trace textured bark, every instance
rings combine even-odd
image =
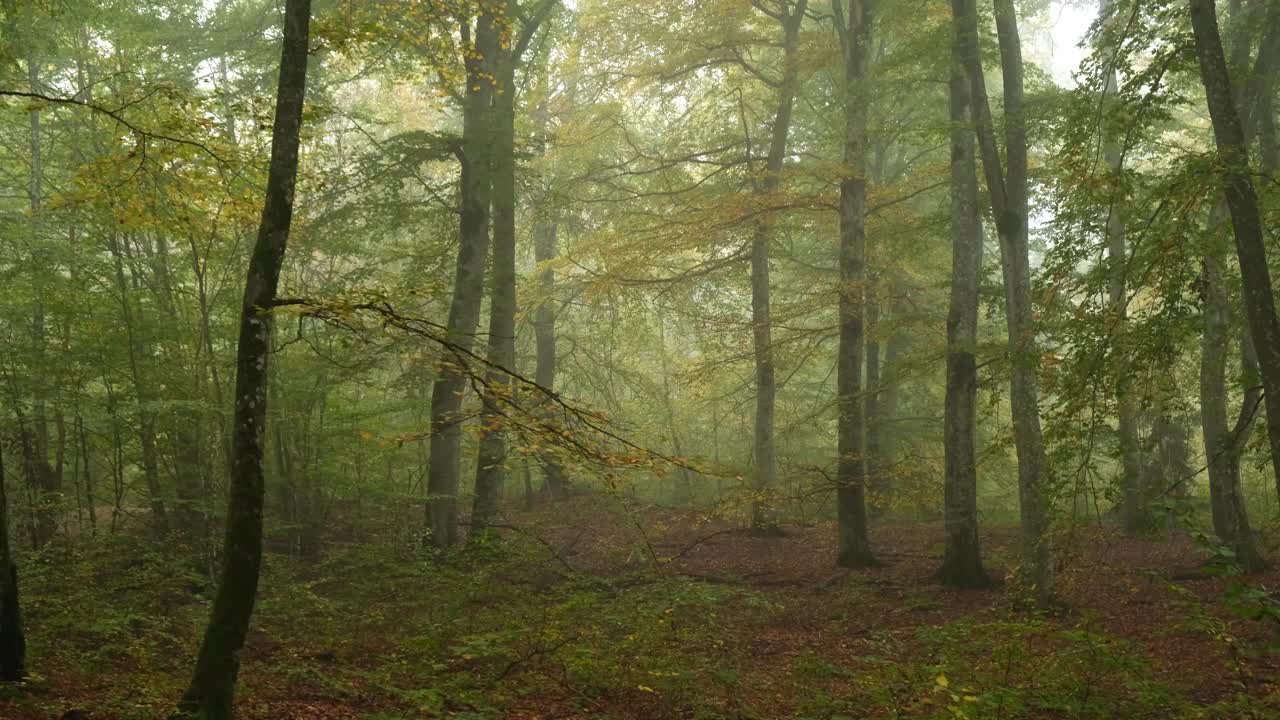
[[[838,446],[837,482],[838,564],[844,567],[868,566],[876,563],[869,544],[865,498],[866,478],[865,434],[866,428],[866,403],[863,397],[862,375],[864,367],[866,267],[867,117],[866,95],[862,87],[866,81],[872,37],[873,11],[872,0],[851,0],[846,14],[842,0],[833,5],[843,53],[845,93],[844,177],[841,182],[839,263],[840,267],[839,319],[840,327],[837,367]]]
[[[490,110],[493,94],[492,79],[499,38],[493,15],[481,13],[475,22],[473,47],[466,60],[467,79],[463,110],[463,136],[460,154],[461,174],[461,214],[459,228],[459,246],[453,293],[447,323],[449,341],[468,351],[473,347],[483,296],[485,258],[489,248],[489,221],[491,186],[490,160],[492,137]],[[428,471],[428,521],[431,543],[438,548],[451,548],[458,540],[457,512],[461,453],[462,400],[466,389],[466,359],[456,355],[442,359],[432,391],[431,410],[431,444]],[[470,37],[472,32],[468,21],[464,21],[464,37]]]
[[[514,58],[504,57],[499,60],[494,108],[494,134],[492,163],[492,251],[488,360],[501,368],[515,368],[516,263],[515,258],[515,204],[516,200],[514,138],[515,107]],[[512,386],[510,377],[500,369],[491,367],[487,374],[485,389],[481,394],[482,410],[471,532],[482,534],[495,518],[505,475],[506,445],[504,422]],[[505,2],[493,5],[495,12],[506,13]]]
[[[26,644],[21,616],[17,569],[10,549],[6,479],[3,461],[3,453],[0,451],[0,681],[20,681],[25,676],[25,656]]]
[[[993,0],[1001,57],[1007,166],[1003,170],[993,125],[978,44],[977,14],[972,0],[953,0],[953,12],[957,23],[960,46],[972,94],[972,113],[1000,246],[1011,369],[1011,403],[1017,456],[1024,583],[1031,587],[1039,603],[1049,602],[1053,593],[1053,572],[1049,539],[1049,508],[1044,486],[1046,458],[1040,424],[1037,369],[1038,357],[1031,303],[1028,237],[1028,166],[1023,93],[1023,67],[1017,23],[1012,0]]]
[[[972,100],[963,62],[957,27],[953,32],[951,74],[949,88],[950,150],[952,271],[947,327],[947,376],[944,415],[944,560],[938,576],[945,585],[964,588],[982,587],[991,583],[982,565],[978,531],[976,457],[977,367],[975,353],[976,346],[983,240],[978,197],[977,164],[972,118]]]
[[[773,238],[772,219],[766,215],[756,223],[752,239],[751,277],[752,330],[756,400],[753,440],[753,487],[757,496],[753,499],[751,525],[755,530],[769,532],[776,531],[776,515],[767,496],[776,485],[776,455],[774,425],[776,386],[774,359],[771,336],[770,267],[770,246]],[[798,69],[796,65],[799,32],[808,0],[782,0],[782,13],[784,66],[763,180],[755,186],[755,194],[763,198],[777,190],[786,153],[795,96],[798,88]]]
[[[279,277],[291,225],[305,91],[310,21],[310,0],[287,0],[270,160],[263,213],[247,273],[239,330],[233,442],[234,454],[228,504],[222,573],[190,684],[178,706],[176,717],[223,720],[233,717],[233,699],[241,652],[254,608],[262,556],[264,482],[263,469],[272,318],[270,311],[276,299]]]
[[[1230,211],[1237,255],[1243,282],[1242,294],[1251,338],[1256,351],[1263,390],[1273,468],[1280,491],[1280,422],[1275,421],[1280,415],[1280,321],[1277,317],[1268,266],[1261,218],[1251,178],[1247,143],[1249,118],[1257,115],[1249,104],[1255,98],[1265,97],[1273,69],[1268,66],[1274,56],[1275,36],[1280,34],[1280,28],[1269,27],[1258,56],[1243,113],[1236,106],[1218,26],[1214,0],[1191,0],[1189,5],[1201,75],[1214,131],[1225,198]]]

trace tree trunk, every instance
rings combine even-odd
[[[1139,409],[1130,372],[1124,367],[1118,371],[1115,391],[1117,406],[1117,434],[1121,473],[1120,481],[1122,522],[1126,532],[1135,533],[1148,529],[1149,521],[1142,479],[1138,425]],[[1110,309],[1114,323],[1112,332],[1113,342],[1122,343],[1127,329],[1127,232],[1124,214],[1124,199],[1117,193],[1110,204],[1106,224],[1107,252],[1109,265],[1108,294]],[[1104,157],[1115,187],[1119,187],[1123,168],[1123,148],[1115,128],[1107,128],[1105,132]],[[1112,67],[1103,94],[1103,103],[1118,92],[1117,72]],[[1105,12],[1108,0],[1103,0],[1101,7]]]
[[[1204,286],[1202,351],[1200,369],[1200,413],[1209,477],[1212,520],[1215,533],[1223,542],[1231,546],[1242,569],[1249,572],[1260,570],[1263,564],[1253,539],[1240,484],[1240,459],[1261,400],[1259,387],[1251,386],[1246,389],[1234,428],[1228,430],[1227,413],[1228,397],[1225,382],[1225,362],[1229,345],[1230,303],[1224,283],[1222,263],[1219,254],[1211,253],[1205,260],[1203,279]],[[1246,385],[1251,384],[1256,373],[1256,363],[1247,333],[1241,343],[1241,359]]]
[[[120,295],[122,316],[127,334],[129,367],[138,408],[138,432],[142,455],[143,470],[151,511],[152,533],[157,538],[162,538],[168,531],[167,511],[160,482],[158,456],[153,412],[151,406],[152,399],[141,364],[147,350],[139,334],[129,287],[125,279],[123,260],[119,238],[112,234],[109,240],[111,254],[113,258],[117,288]]]
[[[870,518],[879,518],[884,514],[888,504],[887,464],[883,440],[885,419],[881,399],[883,381],[881,344],[878,337],[883,319],[879,286],[870,282],[864,294],[866,334],[865,353],[865,377],[867,389],[865,403],[866,426],[867,510]]]
[[[473,47],[466,51],[466,91],[463,110],[463,138],[459,156],[461,167],[461,214],[459,228],[459,247],[452,298],[447,323],[449,341],[459,348],[468,351],[473,347],[483,296],[485,259],[489,244],[489,214],[491,190],[490,156],[492,140],[490,109],[493,93],[492,78],[499,40],[494,16],[481,12],[475,24]],[[441,549],[453,546],[458,540],[457,514],[461,453],[462,400],[466,389],[467,359],[462,353],[456,353],[440,362],[438,375],[432,390],[431,413],[431,444],[428,472],[428,497],[427,510],[431,544]],[[469,21],[463,21],[463,37],[469,38],[471,33]]]
[[[233,696],[241,654],[255,602],[262,556],[264,427],[266,418],[272,312],[292,218],[306,80],[311,0],[287,0],[284,15],[284,30],[269,169],[263,213],[246,279],[238,338],[233,448],[234,452],[221,577],[190,685],[179,704],[177,716],[205,720],[227,720],[233,716]]]
[[[37,106],[29,110],[29,133],[30,171],[28,191],[30,205],[32,260],[36,275],[33,288],[32,333],[34,351],[32,425],[33,458],[32,489],[35,495],[37,521],[35,527],[35,536],[38,546],[48,542],[56,532],[58,523],[60,486],[49,462],[49,432],[46,408],[45,327],[44,285],[48,262],[43,249],[42,232],[42,194],[43,168],[41,142],[41,112]],[[31,93],[40,93],[39,63],[33,51],[27,54],[28,85]]]
[[[84,477],[84,494],[90,528],[91,532],[96,533],[97,525],[96,500],[89,447],[89,437],[83,421],[83,418],[77,409],[75,424],[77,433],[80,453],[82,457]]]
[[[558,227],[554,219],[545,217],[536,221],[533,230],[535,261],[538,267],[537,282],[541,299],[536,308],[532,322],[535,336],[535,382],[541,387],[554,392],[557,369],[557,359],[555,291],[555,269],[549,265],[558,257],[557,239]],[[567,488],[564,470],[552,451],[544,451],[539,456],[539,463],[543,471],[548,491],[555,498],[564,497]],[[535,114],[539,129],[539,140],[545,153],[545,130],[548,122],[546,102],[539,105]],[[544,202],[548,207],[542,212],[551,213],[549,198],[544,198]],[[543,403],[544,408],[550,408],[549,403]],[[550,195],[549,188],[545,194]]]
[[[180,321],[169,262],[168,242],[161,233],[147,247],[154,280],[153,291],[165,320],[165,336],[169,363],[179,376],[165,383],[176,385],[176,394],[172,389],[168,394],[179,402],[172,414],[166,418],[171,430],[175,479],[175,517],[177,529],[192,539],[204,538],[206,517],[202,490],[209,484],[203,477],[206,469],[201,417],[192,405],[199,397],[198,370],[189,369],[182,348],[186,346],[180,331]],[[189,378],[191,386],[185,385]],[[190,371],[191,375],[183,378]]]
[[[515,209],[516,195],[514,145],[515,121],[515,59],[506,52],[500,60],[494,103],[494,132],[492,160],[492,251],[488,361],[493,364],[486,373],[486,380],[482,397],[481,434],[478,451],[472,529],[478,538],[496,517],[505,474],[506,443],[504,423],[513,386],[509,375],[498,368],[514,369],[515,363],[516,262],[515,235]],[[505,3],[499,2],[494,7],[495,13],[506,13]]]
[[[3,462],[3,452],[0,452],[0,680],[10,682],[21,681],[25,674],[25,656],[26,644],[21,617],[17,568],[12,556],[9,540],[8,512],[6,479]]]
[[[838,417],[837,509],[838,531],[838,565],[845,567],[861,567],[875,564],[868,537],[865,497],[866,473],[865,442],[866,419],[862,380],[864,362],[866,275],[866,237],[865,232],[867,157],[867,113],[865,84],[872,36],[873,11],[871,1],[852,0],[846,16],[842,0],[833,3],[843,53],[845,94],[844,176],[841,182],[840,205],[840,278],[839,309],[840,327],[837,369]]]
[[[976,457],[977,364],[975,354],[979,305],[978,294],[982,271],[983,238],[979,203],[971,94],[963,64],[959,22],[953,30],[949,103],[951,163],[951,213],[952,271],[947,328],[948,353],[944,419],[944,560],[938,576],[945,585],[966,588],[984,587],[990,583],[982,564],[978,531]],[[959,13],[956,2],[952,11]]]
[[[1213,126],[1224,193],[1230,212],[1237,254],[1242,277],[1242,292],[1250,334],[1256,349],[1268,421],[1267,428],[1278,493],[1280,488],[1280,412],[1280,321],[1277,317],[1258,205],[1250,174],[1246,127],[1257,114],[1249,102],[1268,94],[1263,87],[1259,94],[1249,93],[1243,113],[1236,108],[1218,26],[1214,0],[1190,0],[1190,12],[1202,80]],[[1266,86],[1271,81],[1272,69],[1255,66],[1254,79]],[[1259,65],[1270,60],[1265,37],[1258,57]],[[1278,33],[1280,29],[1270,27],[1267,35]]]
[[[1049,508],[1044,486],[1046,461],[1039,415],[1037,365],[1039,360],[1031,305],[1028,236],[1028,167],[1023,96],[1023,67],[1017,23],[1012,0],[993,0],[1000,48],[1004,95],[1007,168],[1003,170],[994,130],[979,51],[977,15],[973,0],[953,0],[953,13],[960,26],[958,33],[972,95],[972,111],[995,223],[1000,242],[1002,271],[1005,288],[1009,359],[1011,364],[1011,402],[1018,466],[1020,512],[1024,580],[1041,604],[1049,601],[1053,593],[1053,572],[1049,539]]]
[[[683,459],[684,453],[676,418],[670,380],[671,373],[665,337],[665,318],[661,312],[657,313],[660,370],[662,385],[662,400],[672,444],[672,450],[675,457]],[[673,501],[676,506],[686,506],[692,498],[692,480],[689,468],[682,464],[677,469],[673,489]]]
[[[773,532],[777,530],[776,515],[767,496],[776,485],[776,456],[774,432],[776,385],[772,344],[769,270],[770,246],[773,236],[772,219],[766,215],[755,225],[751,256],[751,286],[753,351],[755,366],[756,400],[753,448],[753,484],[756,495],[753,499],[751,525],[756,531]],[[755,188],[755,195],[764,198],[777,190],[786,153],[794,101],[798,86],[798,69],[796,63],[799,32],[808,0],[782,0],[784,68],[778,98],[778,107],[773,123],[764,179]]]

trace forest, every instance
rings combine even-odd
[[[0,0],[0,718],[7,720],[457,720],[1280,719],[1280,324],[1271,275],[1280,271],[1280,0],[84,0]]]

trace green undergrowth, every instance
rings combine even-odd
[[[332,546],[318,559],[268,555],[255,620],[242,663],[240,701],[245,718],[282,716],[281,707],[298,706],[297,717],[332,714],[371,719],[536,717],[839,720],[843,718],[997,719],[1036,718],[1280,718],[1274,699],[1247,691],[1211,706],[1195,702],[1184,678],[1161,676],[1138,647],[1103,633],[1086,620],[999,610],[944,622],[879,630],[866,613],[874,599],[847,586],[797,593],[685,578],[654,570],[606,578],[577,573],[533,545],[514,542],[440,555],[401,545]],[[208,610],[209,582],[187,556],[126,538],[99,538],[51,548],[23,563],[33,682],[5,702],[35,717],[56,716],[69,707],[91,709],[94,718],[159,718],[180,693]]]

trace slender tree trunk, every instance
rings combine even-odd
[[[499,367],[490,367],[482,395],[481,436],[478,450],[476,484],[472,518],[472,533],[482,533],[496,517],[505,475],[506,443],[504,423],[513,386],[510,377],[498,368],[512,369],[515,365],[516,262],[515,235],[515,207],[516,197],[514,148],[515,120],[515,58],[506,56],[500,59],[494,105],[494,134],[492,162],[492,217],[493,227],[488,360]],[[495,12],[506,13],[505,2],[494,5]]]
[[[42,211],[43,179],[41,112],[37,106],[29,110],[29,135],[30,171],[28,191],[30,205],[34,274],[32,329],[34,356],[32,422],[33,462],[32,487],[37,505],[35,535],[38,546],[50,541],[57,531],[60,487],[49,461],[49,432],[46,408],[45,310],[44,295],[48,260],[43,249],[43,215]],[[33,93],[41,92],[39,74],[40,64],[34,52],[27,52],[27,69],[29,90]]]
[[[1260,388],[1255,385],[1246,388],[1235,426],[1228,431],[1227,413],[1228,399],[1225,382],[1225,362],[1229,345],[1230,303],[1224,283],[1221,259],[1215,252],[1206,257],[1203,273],[1205,298],[1203,304],[1204,325],[1200,371],[1200,414],[1209,474],[1211,509],[1215,534],[1232,548],[1241,567],[1248,572],[1260,570],[1264,564],[1256,547],[1246,511],[1240,480],[1240,460],[1261,399]],[[1257,371],[1252,345],[1246,333],[1241,342],[1241,362],[1246,384],[1252,383]]]
[[[838,415],[837,513],[838,525],[838,564],[844,567],[861,567],[875,564],[868,537],[865,497],[866,465],[864,434],[866,430],[866,402],[862,395],[862,376],[864,363],[866,275],[866,245],[865,225],[867,180],[867,112],[865,87],[872,36],[873,10],[871,0],[851,0],[846,16],[842,0],[838,0],[833,6],[839,26],[844,65],[845,97],[844,177],[841,182],[840,209],[840,278],[839,310],[840,326],[837,371]]]
[[[1149,521],[1142,479],[1138,425],[1139,409],[1131,375],[1125,368],[1118,371],[1115,391],[1117,406],[1117,433],[1121,475],[1120,479],[1122,520],[1125,530],[1131,534],[1148,529]],[[1127,329],[1127,246],[1124,199],[1117,194],[1110,203],[1106,225],[1107,249],[1109,265],[1108,297],[1113,321],[1112,342],[1122,343]],[[1123,169],[1123,149],[1120,134],[1116,128],[1105,128],[1104,160],[1116,186],[1120,186]],[[1102,95],[1104,103],[1118,92],[1117,72],[1112,68]],[[1102,0],[1101,7],[1104,13],[1108,6],[1108,0]]]
[[[269,170],[261,223],[247,273],[238,340],[233,447],[235,451],[227,515],[222,574],[190,684],[179,705],[177,716],[207,720],[227,720],[233,716],[233,699],[239,661],[255,603],[262,553],[264,428],[266,417],[272,312],[292,219],[309,46],[310,0],[286,0],[283,39]]]
[[[176,527],[186,535],[197,539],[205,536],[204,527],[206,521],[202,490],[208,484],[203,477],[205,470],[202,424],[198,413],[189,403],[180,402],[168,420],[171,424],[175,478],[175,503]],[[154,294],[164,315],[165,325],[164,336],[168,346],[167,355],[179,378],[169,380],[178,390],[178,400],[193,401],[199,396],[198,383],[185,388],[187,359],[182,357],[185,344],[180,336],[180,321],[169,264],[168,241],[158,233],[148,247],[154,283]],[[196,378],[196,371],[189,376],[193,382]]]
[[[973,118],[1001,250],[1002,273],[1005,287],[1009,358],[1011,365],[1011,401],[1017,457],[1024,580],[1041,604],[1051,600],[1053,592],[1053,571],[1049,538],[1049,504],[1045,492],[1046,461],[1039,416],[1038,359],[1030,292],[1028,186],[1028,165],[1023,94],[1023,67],[1017,23],[1012,0],[993,0],[1000,47],[1004,95],[1007,168],[1003,169],[994,130],[979,51],[977,15],[973,0],[953,0],[953,13],[960,26],[957,32],[971,89]]]
[[[555,290],[555,269],[550,265],[558,256],[558,226],[552,217],[543,217],[536,222],[533,229],[535,260],[537,264],[537,282],[541,298],[535,310],[533,324],[535,339],[535,382],[541,387],[554,392],[557,372],[557,358]],[[543,471],[548,491],[555,498],[563,497],[567,489],[567,480],[562,466],[552,450],[539,454],[539,463]],[[545,152],[545,132],[548,121],[546,102],[539,105],[535,114],[539,129],[539,140]],[[548,188],[544,202],[544,213],[552,213]],[[544,402],[544,408],[549,410],[550,406]]]
[[[751,526],[758,531],[773,532],[777,530],[776,515],[767,496],[776,486],[776,457],[774,423],[776,396],[775,362],[771,339],[770,248],[773,236],[772,219],[767,215],[755,225],[751,256],[751,288],[753,344],[755,367],[756,399],[753,452],[753,483],[756,496],[753,500]],[[799,81],[796,60],[800,27],[803,21],[807,0],[782,0],[784,67],[778,98],[778,107],[773,123],[764,179],[755,188],[755,195],[764,198],[777,190],[786,153],[794,103]]]
[[[865,403],[866,425],[867,508],[870,518],[880,518],[888,507],[887,460],[885,456],[883,404],[881,400],[883,379],[881,343],[878,338],[884,318],[879,284],[870,281],[864,296],[866,331],[865,356],[865,376],[867,389]]]
[[[485,258],[488,250],[491,185],[490,158],[493,135],[490,118],[493,87],[494,61],[498,54],[499,33],[493,15],[481,12],[475,23],[473,47],[468,49],[466,62],[467,76],[463,113],[463,139],[460,153],[461,175],[461,211],[458,254],[452,299],[447,324],[449,341],[461,349],[471,350],[483,298]],[[461,457],[462,401],[466,390],[467,358],[456,353],[442,360],[432,391],[431,414],[431,444],[428,472],[428,517],[431,543],[438,548],[451,548],[458,540],[457,513]],[[464,21],[464,37],[471,37],[470,21]]]
[[[84,471],[84,489],[87,514],[91,531],[96,533],[97,525],[96,500],[91,463],[88,434],[81,415],[77,412],[75,424]]]
[[[982,273],[983,236],[978,191],[972,99],[964,67],[959,23],[953,30],[949,92],[951,171],[951,215],[952,273],[947,328],[948,353],[944,419],[944,560],[938,576],[945,585],[964,588],[984,587],[990,583],[982,562],[978,530],[976,455],[977,364],[975,358],[979,302],[978,292]]]
[[[143,470],[152,516],[152,531],[156,538],[162,538],[168,531],[167,511],[161,487],[152,400],[141,363],[147,352],[135,320],[133,304],[125,277],[120,241],[114,234],[110,238],[110,251],[113,258],[117,288],[120,295],[122,314],[128,342],[128,357],[131,376],[138,408],[138,432],[142,454]]]
[[[1250,333],[1257,355],[1268,422],[1268,433],[1278,493],[1280,489],[1280,423],[1274,419],[1280,418],[1280,321],[1277,317],[1260,215],[1250,173],[1246,126],[1250,125],[1251,109],[1247,104],[1243,114],[1236,106],[1218,26],[1214,0],[1190,0],[1189,6],[1202,79],[1212,121],[1225,197],[1229,208],[1243,284],[1242,292]],[[1255,69],[1254,78],[1265,84],[1270,82],[1273,69],[1267,68],[1260,73]],[[1265,37],[1258,61],[1267,61],[1266,45],[1269,39]],[[1277,32],[1277,28],[1269,28],[1268,35]],[[1264,97],[1263,92],[1251,97]]]
[[[2,450],[0,453],[0,681],[15,682],[23,679],[25,672],[25,658],[26,644],[20,609],[17,566],[13,559],[9,539],[7,492]]]
[[[660,311],[657,315],[659,346],[659,356],[662,387],[662,399],[672,443],[672,450],[675,457],[683,459],[684,453],[676,418],[670,380],[671,373],[665,336],[665,318]],[[687,505],[692,498],[692,480],[689,468],[683,465],[677,468],[673,490],[673,501],[678,506]]]

